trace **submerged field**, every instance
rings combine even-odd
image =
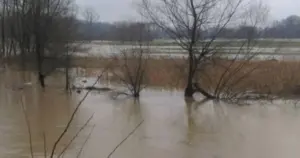
[[[300,47],[300,40],[298,39],[256,39],[252,41],[258,45],[258,46],[267,47],[276,47],[280,46],[285,47]],[[217,39],[216,41],[215,39],[214,45],[225,45],[231,47],[238,47],[244,44],[245,39]],[[147,44],[149,44],[152,46],[176,46],[177,44],[174,40],[161,39],[155,40],[154,40],[149,43],[148,41]],[[137,44],[136,42],[124,41],[120,42],[116,41],[94,41],[91,43],[102,45],[133,45]],[[201,43],[198,44],[201,45]]]
[[[271,102],[260,101],[252,102],[250,106],[242,106],[214,101],[200,102],[183,99],[181,91],[156,90],[146,89],[139,100],[123,97],[112,100],[110,92],[94,92],[89,95],[80,108],[67,134],[58,146],[57,155],[84,124],[89,117],[93,115],[93,119],[79,135],[64,155],[67,158],[74,158],[83,147],[82,158],[105,157],[140,123],[144,120],[140,127],[111,155],[116,158],[180,158],[187,157],[191,158],[206,157],[237,158],[244,157],[248,158],[257,157],[271,158],[294,157],[300,156],[298,148],[300,140],[298,135],[300,131],[299,124],[300,118],[299,103],[295,100],[286,101],[282,100],[275,100]],[[0,115],[0,130],[1,134],[0,151],[0,156],[16,158],[21,157],[30,157],[28,138],[28,133],[21,104],[25,107],[31,127],[33,150],[35,157],[43,157],[44,152],[43,143],[49,152],[59,134],[63,130],[75,107],[86,92],[80,94],[74,93],[70,94],[64,93],[63,86],[64,76],[59,73],[55,73],[47,79],[47,87],[44,91],[37,85],[26,86],[23,90],[15,90],[14,85],[26,82],[35,82],[35,76],[32,72],[6,71],[1,73],[0,92]],[[92,75],[85,72],[77,71],[76,76],[89,81],[84,84],[90,84],[94,81]],[[100,81],[99,85],[108,86],[105,81]],[[46,138],[43,139],[43,132]],[[81,80],[77,80],[82,84]]]
[[[218,40],[214,42],[211,46],[218,52],[223,53],[222,56],[229,57],[235,57],[238,53],[241,56],[246,53],[259,53],[256,55],[256,59],[263,60],[267,59],[274,58],[278,60],[291,60],[300,59],[300,41],[296,39],[292,40],[281,40],[265,39],[263,40],[258,40],[253,42],[248,46],[244,40]],[[82,45],[84,49],[76,53],[76,55],[81,56],[89,57],[93,56],[95,57],[104,56],[109,57],[114,54],[120,54],[121,51],[130,49],[139,48],[139,43],[131,42],[102,41],[91,41],[90,43],[86,43]],[[177,57],[181,58],[187,56],[186,51],[184,50],[173,41],[163,40],[155,41],[143,43],[142,46],[143,49],[148,49],[152,56]],[[198,48],[201,48],[201,44],[199,44]],[[243,49],[243,51],[240,50]]]
[[[66,134],[58,145],[54,157],[59,156],[69,143],[74,139],[62,157],[69,158],[80,157],[84,158],[107,157],[112,153],[111,158],[200,158],[248,158],[261,157],[268,158],[299,157],[300,153],[297,147],[300,145],[299,131],[300,115],[299,107],[300,89],[300,60],[279,60],[275,59],[261,60],[233,60],[229,58],[213,58],[209,64],[201,66],[196,81],[209,93],[234,96],[249,92],[257,94],[265,94],[278,97],[270,99],[250,99],[245,102],[230,102],[218,100],[205,100],[201,94],[195,94],[193,99],[184,98],[183,90],[186,86],[188,62],[184,56],[149,56],[143,58],[145,71],[143,83],[147,87],[142,91],[139,99],[134,99],[126,95],[115,97],[116,92],[122,92],[127,90],[120,78],[126,76],[124,60],[121,56],[88,56],[86,55],[72,57],[70,72],[71,84],[80,87],[92,86],[95,82],[95,87],[108,87],[109,91],[90,91],[73,89],[69,92],[65,92],[65,71],[59,68],[46,77],[46,88],[42,89],[38,84],[36,72],[31,68],[25,71],[12,59],[12,64],[0,70],[0,140],[0,157],[9,157],[13,158],[26,157],[31,157],[30,144],[32,145],[32,152],[35,157],[42,157],[49,154],[60,133],[65,129],[69,120],[77,106],[87,94],[75,116]],[[127,58],[130,71],[135,70],[138,62],[137,58]],[[100,48],[92,47],[98,53]],[[97,78],[100,74],[103,74],[98,82]]]

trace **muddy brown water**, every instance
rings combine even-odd
[[[80,108],[67,134],[57,148],[58,155],[90,116],[94,116],[91,122],[79,135],[75,141],[66,152],[65,158],[75,158],[91,131],[91,135],[83,149],[81,158],[106,158],[111,151],[144,119],[144,123],[112,154],[112,158],[222,158],[300,158],[300,106],[294,101],[254,102],[248,106],[240,106],[211,101],[203,103],[184,100],[182,92],[176,92],[153,90],[148,89],[143,92],[141,99],[137,101],[127,98],[112,99],[109,93],[91,93]],[[28,117],[32,136],[33,152],[36,157],[43,157],[45,143],[48,155],[58,135],[62,132],[78,101],[83,97],[84,93],[68,95],[63,90],[62,79],[57,75],[47,80],[49,86],[43,91],[34,84],[34,74],[6,71],[1,73],[0,86],[0,158],[25,158],[30,157],[28,130],[24,115],[23,106]],[[32,81],[33,85],[22,86],[22,83]],[[43,132],[46,137],[44,144]]]

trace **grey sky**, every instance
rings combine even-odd
[[[137,1],[135,0],[76,0],[78,5],[81,7],[93,7],[99,13],[101,22],[102,21],[106,21],[111,22],[133,18],[137,16],[136,9],[134,6],[134,1]]]
[[[137,0],[76,0],[80,7],[88,6],[96,9],[100,16],[100,20],[103,21],[112,22],[120,20],[125,20],[133,18],[137,18],[136,8],[134,6],[134,2],[139,1]],[[300,15],[300,0],[263,0],[264,4],[265,3],[269,6],[270,10],[270,19],[281,19],[286,17],[292,14]]]
[[[268,5],[270,9],[270,15],[272,19],[281,19],[286,17],[292,14],[300,15],[300,11],[299,7],[300,5],[300,1],[298,0],[265,0]]]

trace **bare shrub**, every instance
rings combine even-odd
[[[132,39],[137,43],[131,47],[132,48],[120,50],[120,53],[113,56],[113,61],[114,68],[113,66],[112,72],[117,76],[120,81],[128,90],[131,96],[135,98],[139,98],[141,91],[145,88],[147,84],[147,80],[146,73],[148,65],[148,61],[150,52],[149,44],[150,28],[151,25],[137,22],[139,23],[133,23],[130,28],[126,34],[126,38]],[[124,40],[123,37],[119,40]],[[127,30],[127,25],[125,25],[125,26]]]
[[[121,51],[121,54],[113,57],[113,61],[111,61],[117,64],[113,67],[113,73],[117,76],[120,81],[129,91],[130,95],[136,98],[140,97],[140,92],[146,87],[147,83],[147,76],[146,78],[147,72],[146,74],[148,64],[149,54],[149,49],[145,49],[140,46],[139,48],[126,50]]]

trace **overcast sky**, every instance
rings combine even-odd
[[[80,7],[88,7],[86,6],[92,7],[96,9],[100,16],[100,20],[103,21],[111,22],[128,19],[137,18],[136,8],[135,7],[134,2],[139,1],[137,0],[76,0]],[[270,12],[270,19],[281,19],[286,17],[292,14],[300,15],[300,0],[263,0],[264,4],[265,3],[269,6]]]

